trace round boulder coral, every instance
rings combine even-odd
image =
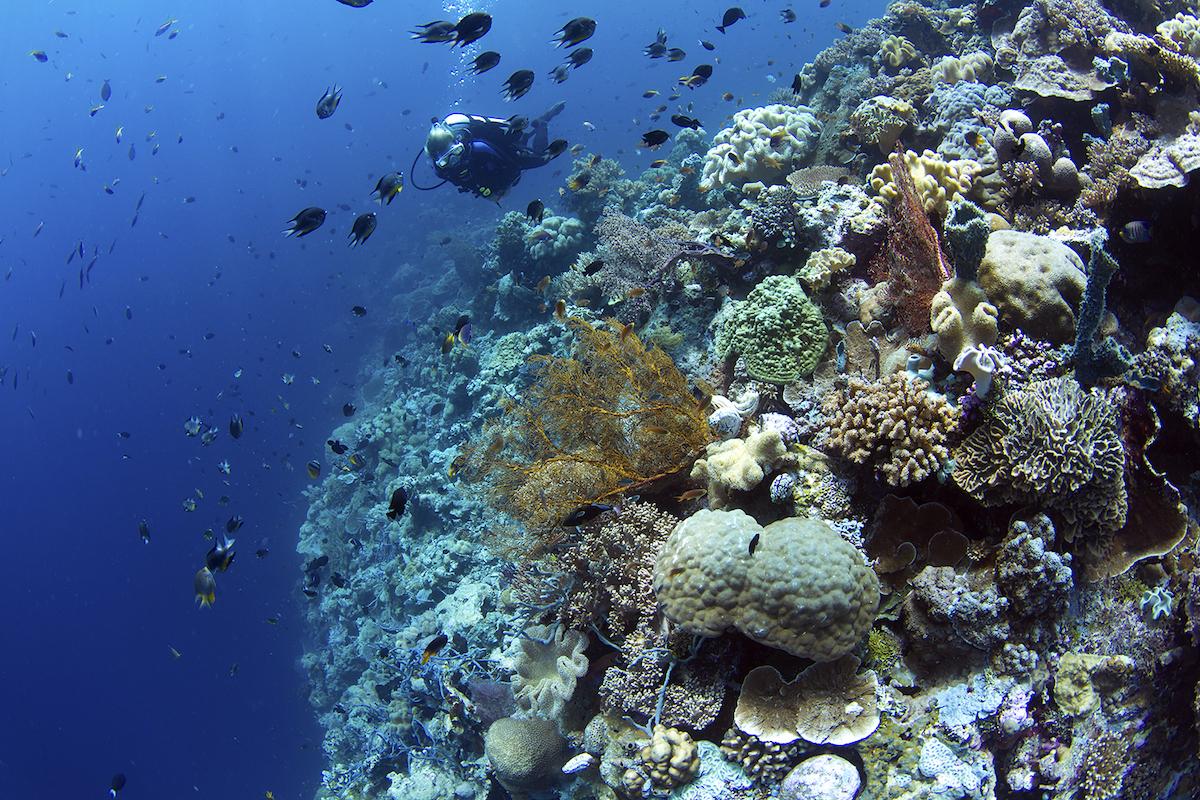
[[[546,788],[556,777],[563,757],[565,742],[553,722],[542,719],[516,719],[508,717],[495,721],[486,731],[484,747],[487,758],[501,784],[512,793]]]
[[[1075,315],[1087,282],[1085,269],[1080,257],[1064,244],[1048,237],[1012,230],[1000,230],[988,236],[985,252],[978,271],[978,281],[989,301],[999,309],[1001,320],[1033,337],[1060,344],[1072,341],[1075,331]]]
[[[879,582],[858,551],[820,519],[791,517],[763,527],[743,512],[701,510],[678,525],[660,551],[654,570],[654,590],[667,616],[686,631],[711,637],[733,629],[754,640],[800,657],[830,662],[852,651],[870,628],[879,600]]]

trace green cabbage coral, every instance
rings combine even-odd
[[[741,355],[749,375],[756,380],[780,384],[789,383],[814,371],[826,347],[828,332],[820,312],[795,279],[787,276],[772,276],[765,279],[751,291],[745,301],[735,302],[718,329],[716,337],[716,349],[723,359]]]

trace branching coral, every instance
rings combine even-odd
[[[828,446],[855,464],[873,466],[890,486],[904,486],[920,481],[936,473],[950,456],[946,444],[948,436],[956,427],[959,413],[944,397],[930,392],[928,382],[904,373],[896,373],[873,382],[851,377],[841,391],[831,395],[824,406],[828,419]]]
[[[503,511],[527,526],[527,548],[535,553],[561,537],[560,523],[570,511],[586,503],[601,501],[624,493],[630,485],[641,484],[685,470],[710,439],[706,415],[693,397],[685,378],[661,349],[647,346],[626,327],[615,324],[620,334],[573,317],[567,322],[577,337],[574,358],[536,356],[534,381],[519,403],[513,403],[503,418],[489,423],[467,459],[467,478],[485,481],[492,501]]]
[[[556,566],[569,576],[571,586],[567,601],[561,611],[563,620],[579,630],[595,625],[611,637],[622,637],[632,631],[640,620],[649,619],[654,613],[656,603],[652,587],[652,576],[655,556],[680,519],[646,502],[632,502],[621,505],[620,513],[602,522],[581,526],[574,535],[567,539],[554,558]]]
[[[1104,392],[1083,390],[1072,378],[1056,378],[1032,383],[1023,390],[1007,393],[994,403],[984,424],[973,432],[955,452],[954,482],[983,504],[1030,503],[1058,512],[1066,521],[1065,532],[1068,539],[1081,535],[1100,535],[1117,530],[1125,524],[1127,504],[1124,475],[1125,456],[1118,430],[1119,411]]]

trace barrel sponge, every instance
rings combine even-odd
[[[1075,333],[1075,314],[1083,295],[1087,280],[1083,261],[1066,245],[1048,237],[1012,230],[1001,230],[990,234],[978,272],[978,281],[987,297],[999,310],[1001,320],[1035,338],[1061,345],[1072,341]]]
[[[700,181],[701,191],[744,185],[751,182],[780,183],[806,159],[814,149],[821,131],[821,126],[812,110],[804,106],[774,104],[738,111],[729,126],[721,130],[714,138],[714,143],[705,156]]]
[[[484,745],[485,753],[500,783],[511,793],[539,789],[548,787],[558,775],[558,769],[562,762],[565,743],[553,722],[543,719],[518,719],[507,717],[496,720],[486,731]]]
[[[716,348],[721,357],[741,356],[749,375],[756,380],[779,384],[789,383],[797,378],[812,374],[825,350],[828,332],[820,311],[805,293],[796,279],[788,276],[769,276],[749,293],[746,300],[733,303],[716,332]]]
[[[733,629],[756,641],[800,657],[823,662],[835,660],[852,651],[870,629],[879,603],[879,582],[858,551],[818,518],[787,518],[763,527],[742,511],[701,510],[675,527],[656,560],[653,586],[667,617],[687,632],[713,637]]]

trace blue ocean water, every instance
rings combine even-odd
[[[713,134],[725,116],[780,87],[837,34],[835,21],[857,25],[882,11],[882,4],[800,9],[797,24],[782,25],[779,2],[744,2],[748,17],[723,35],[713,30],[725,2],[605,2],[375,3],[357,10],[330,0],[249,3],[67,2],[8,3],[0,41],[0,404],[6,456],[0,470],[6,573],[0,675],[5,700],[0,731],[0,798],[102,797],[114,772],[128,774],[127,798],[293,798],[313,795],[324,763],[298,660],[303,644],[295,534],[304,517],[305,462],[317,457],[345,402],[358,402],[363,367],[392,349],[437,347],[424,319],[393,319],[382,313],[405,283],[437,279],[436,243],[447,235],[482,245],[499,214],[541,196],[552,206],[570,157],[528,175],[500,207],[453,191],[418,192],[409,172],[431,118],[458,109],[493,115],[536,114],[559,98],[568,104],[550,132],[636,168],[658,156],[634,149],[658,100],[641,99],[646,88],[666,90],[695,64],[719,58],[715,80],[682,99]],[[234,567],[219,577],[216,607],[196,609],[191,581],[215,535],[235,513],[244,517]],[[410,41],[414,24],[488,10],[496,22],[484,41],[464,51]],[[594,59],[556,87],[546,75],[565,55],[548,42],[564,21],[580,14],[598,19]],[[324,228],[303,240],[281,238],[284,221],[311,204],[330,210]],[[380,174],[401,170],[410,184],[390,207],[377,209],[367,199]],[[651,62],[640,53],[661,26],[689,56],[682,63]],[[503,77],[524,66],[538,73],[533,92],[513,104],[499,98]],[[366,245],[349,251],[344,240],[355,214],[378,210],[379,229]],[[466,77],[465,64],[484,48],[502,52],[502,65],[480,77]],[[332,119],[317,120],[313,105],[330,85],[343,87],[344,100]],[[184,422],[194,415],[220,431],[211,446],[184,435]],[[245,434],[234,441],[226,430],[231,414],[245,418]],[[137,535],[142,518],[152,533],[147,545]],[[699,48],[700,37],[719,45],[713,54]],[[416,181],[434,181],[423,161]]]

